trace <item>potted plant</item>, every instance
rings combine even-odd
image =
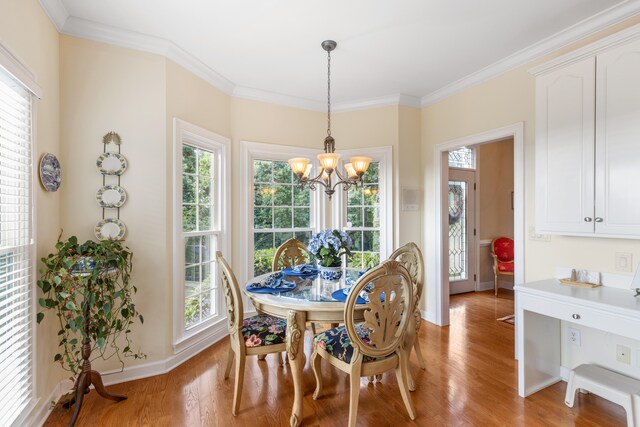
[[[352,240],[345,232],[338,230],[331,230],[327,229],[313,235],[309,242],[307,249],[316,259],[319,265],[321,278],[330,281],[336,281],[340,279],[342,275],[342,255],[351,255],[350,249],[352,244]]]
[[[98,358],[109,359],[116,356],[124,368],[123,357],[143,358],[147,356],[131,349],[130,328],[136,318],[143,324],[144,318],[137,310],[131,296],[138,291],[130,282],[132,253],[120,241],[108,240],[96,242],[90,240],[80,245],[74,235],[65,241],[58,241],[55,246],[56,250],[42,259],[41,279],[36,282],[43,294],[39,301],[42,310],[37,315],[37,322],[41,323],[47,311],[52,310],[61,325],[58,332],[60,350],[54,357],[54,361],[73,374],[76,378],[80,378],[86,361],[94,360]],[[83,345],[90,345],[90,356],[83,358]]]

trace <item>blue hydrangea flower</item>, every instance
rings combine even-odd
[[[319,263],[324,266],[336,266],[341,264],[341,256],[345,254],[349,255],[352,242],[351,238],[344,231],[327,229],[313,235],[308,244],[307,250],[318,259]]]

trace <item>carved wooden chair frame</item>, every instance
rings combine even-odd
[[[216,251],[216,258],[219,269],[221,282],[227,309],[227,323],[230,339],[230,345],[226,369],[224,379],[228,378],[235,358],[235,375],[234,392],[232,412],[234,416],[238,414],[242,393],[245,361],[247,356],[256,355],[263,355],[282,352],[286,350],[286,343],[275,344],[266,346],[252,347],[246,347],[242,333],[242,328],[244,317],[243,302],[238,282],[231,268],[220,251]]]
[[[421,324],[421,315],[419,305],[422,295],[424,287],[424,261],[422,253],[418,246],[414,242],[410,242],[399,248],[390,255],[389,259],[395,260],[401,263],[409,272],[415,288],[415,307],[413,313],[415,322],[409,327],[414,329],[408,335],[412,337],[414,343],[408,343],[408,349],[414,348],[420,367],[424,370],[426,366],[421,349],[418,335]],[[410,390],[415,391],[415,383],[410,376]]]
[[[306,249],[306,245],[300,241],[292,238],[288,240],[278,247],[274,255],[272,266],[272,271],[276,271],[282,269],[291,267],[309,262],[310,258],[310,254]]]
[[[410,397],[407,376],[408,355],[405,336],[409,325],[412,321],[412,315],[414,304],[414,287],[409,273],[398,261],[388,260],[364,274],[354,285],[344,305],[345,328],[354,351],[349,364],[333,356],[315,343],[311,363],[316,379],[316,389],[312,398],[317,399],[322,391],[321,359],[325,359],[331,364],[350,375],[350,393],[349,426],[356,426],[356,420],[361,377],[376,375],[394,369],[402,397],[411,419],[415,419],[415,411]],[[361,310],[356,311],[357,297],[368,284],[371,291],[364,313],[365,322],[362,326],[370,330],[369,337],[370,343],[363,341],[357,333],[355,322],[361,315]],[[376,359],[372,361],[364,361],[364,355]],[[384,297],[381,302],[382,293]]]

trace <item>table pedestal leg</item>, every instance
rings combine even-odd
[[[288,312],[287,321],[287,354],[293,375],[294,389],[294,400],[290,422],[290,427],[296,427],[301,424],[303,417],[303,396],[304,392],[303,375],[303,369],[305,364],[306,358],[304,351],[304,331],[306,323],[306,317],[304,312],[298,312],[293,310]]]

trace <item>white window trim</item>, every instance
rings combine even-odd
[[[36,380],[38,373],[36,358],[38,351],[36,335],[38,304],[38,293],[37,280],[38,276],[37,237],[37,226],[36,215],[37,209],[36,182],[38,178],[38,168],[36,158],[38,152],[37,141],[37,104],[36,99],[42,98],[42,88],[37,84],[35,75],[31,69],[10,49],[0,41],[0,68],[22,84],[32,94],[31,107],[32,118],[31,126],[31,230],[30,249],[29,253],[31,258],[31,332],[30,345],[32,350],[31,359],[31,384],[30,401],[14,421],[15,425],[26,424],[34,409],[42,399],[36,395]]]
[[[230,139],[224,137],[177,118],[173,118],[174,131],[173,146],[174,151],[173,174],[173,258],[173,344],[174,355],[181,352],[205,339],[216,338],[221,332],[226,335],[226,328],[219,328],[226,319],[223,297],[219,286],[216,298],[216,312],[222,314],[213,319],[203,322],[187,331],[184,330],[184,251],[182,239],[182,211],[181,207],[182,193],[182,146],[185,142],[194,146],[209,150],[213,147],[217,149],[219,154],[220,178],[217,183],[221,204],[219,211],[220,215],[219,222],[221,233],[218,241],[220,250],[229,258],[231,247],[231,212]]]
[[[254,220],[252,199],[253,195],[253,161],[257,159],[280,161],[286,161],[290,158],[297,157],[309,157],[314,167],[311,174],[318,173],[318,165],[316,159],[317,154],[322,154],[321,150],[256,142],[240,141],[241,157],[241,170],[243,170],[239,193],[243,199],[241,203],[242,210],[241,219],[242,223],[239,246],[244,257],[253,254],[254,246],[252,233]],[[323,228],[325,223],[325,207],[324,192],[319,189],[310,193],[316,208],[312,210],[311,216],[313,233]],[[241,284],[253,277],[253,265],[248,258],[247,262],[243,263],[242,268],[237,270],[238,278]]]
[[[380,260],[382,261],[388,258],[393,250],[396,227],[394,225],[394,205],[396,207],[394,189],[394,176],[393,151],[391,146],[383,146],[385,147],[368,148],[336,151],[341,154],[341,159],[345,160],[354,156],[367,156],[380,163],[379,176],[382,178],[384,191],[381,195],[380,200],[380,230],[384,232],[385,236],[380,242]],[[334,195],[334,203],[332,203],[332,223],[334,227],[341,228],[346,224],[347,214],[346,192],[342,190],[342,186],[338,186]]]

